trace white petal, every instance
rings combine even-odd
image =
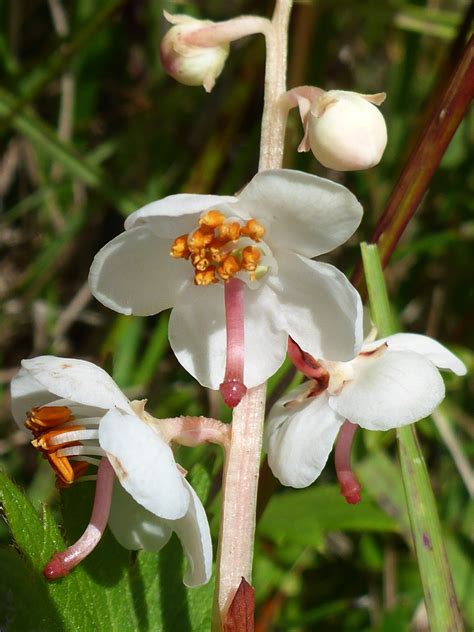
[[[108,524],[116,540],[124,547],[130,550],[136,550],[143,549],[149,551],[159,551],[169,540],[172,534],[172,529],[169,522],[156,516],[137,503],[130,494],[126,492],[120,483],[115,481],[111,509]]]
[[[275,290],[280,301],[283,315],[287,323],[287,330],[289,334],[302,349],[316,358],[323,358],[329,360],[346,361],[352,359],[358,352],[362,343],[363,333],[363,312],[360,296],[342,273],[331,265],[313,261],[292,253],[279,251],[277,255],[279,270],[278,277],[271,277],[269,282]]]
[[[322,178],[302,172],[282,169],[259,172],[238,196],[238,208],[245,211],[251,216],[262,221],[267,230],[265,241],[272,247],[284,248],[308,257],[312,257],[328,252],[343,243],[354,233],[361,221],[363,210],[355,196],[343,186]]]
[[[169,339],[174,352],[183,367],[204,386],[217,390],[224,377],[226,351],[225,310],[223,284],[201,287],[190,287],[185,298],[172,310],[169,325]],[[245,356],[244,383],[249,388],[262,383],[276,371],[283,362],[286,354],[287,334],[284,330],[278,301],[270,288],[262,284],[257,290],[245,288]]]
[[[206,583],[210,578],[212,571],[212,544],[208,520],[203,506],[199,498],[188,482],[184,480],[190,495],[190,501],[188,511],[184,517],[170,523],[180,539],[187,558],[188,564],[183,580],[186,586],[193,587]]]
[[[33,408],[42,406],[58,398],[49,392],[45,387],[35,380],[25,368],[21,368],[12,380],[11,385],[11,403],[12,413],[15,421],[22,430],[25,430],[24,423],[27,412]]]
[[[225,209],[235,204],[236,198],[232,196],[189,194],[184,193],[169,196],[149,204],[131,214],[125,221],[125,227],[127,231],[136,226],[144,224],[158,236],[172,240],[196,227],[197,217],[203,212],[213,209]]]
[[[108,409],[117,406],[124,410],[131,411],[128,400],[113,380],[104,370],[92,363],[82,360],[49,356],[40,356],[35,358],[22,361],[22,365],[29,375],[47,391],[54,395],[49,401],[60,398],[68,399],[76,403],[103,409]]]
[[[331,407],[350,421],[370,430],[386,430],[412,423],[429,415],[442,400],[445,393],[443,380],[433,363],[419,354],[408,351],[394,351],[388,350],[382,355],[374,358],[361,356],[353,362],[357,377],[344,385],[339,395],[331,396],[329,402]]]
[[[389,348],[395,350],[409,350],[420,354],[431,361],[436,366],[442,369],[447,369],[460,376],[465,375],[467,371],[466,367],[462,361],[445,347],[435,340],[427,336],[416,334],[399,333],[388,337],[386,341]]]
[[[89,284],[93,295],[102,303],[111,309],[127,315],[134,314],[140,316],[153,315],[174,305],[178,291],[188,280],[193,278],[193,270],[191,264],[183,259],[176,259],[170,255],[172,240],[158,238],[145,226],[139,226],[119,235],[102,248],[95,256],[89,274]]]
[[[189,495],[184,485],[182,476],[177,468],[171,449],[160,437],[157,433],[135,415],[124,413],[117,409],[108,412],[102,420],[99,429],[99,445],[105,450],[121,484],[125,489],[137,502],[157,516],[172,520],[183,517],[188,508]]]
[[[299,488],[306,487],[316,480],[326,463],[337,435],[344,419],[329,407],[326,392],[314,397],[310,397],[296,408],[287,408],[283,405],[308,388],[308,382],[279,401],[271,410],[268,421],[265,427],[265,448],[268,454],[268,462],[273,473],[283,485]]]

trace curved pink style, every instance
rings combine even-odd
[[[99,465],[95,497],[91,519],[85,531],[78,541],[64,551],[55,553],[43,570],[44,576],[50,580],[64,577],[94,549],[100,540],[106,527],[109,517],[115,473],[107,458],[103,457]]]
[[[354,437],[357,430],[358,426],[346,420],[339,431],[335,446],[335,467],[340,486],[341,493],[349,504],[356,504],[360,502],[361,498],[361,488],[351,468],[351,451]]]
[[[230,278],[224,285],[225,310],[226,318],[226,366],[224,379],[219,388],[225,402],[230,407],[236,407],[248,390],[243,382],[244,376],[244,292],[245,284],[237,278]]]

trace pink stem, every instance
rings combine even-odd
[[[346,420],[341,428],[336,441],[335,450],[335,464],[337,476],[340,484],[341,493],[349,504],[357,504],[361,499],[360,492],[361,488],[351,468],[351,450],[355,434],[357,430],[358,426]]]
[[[320,366],[313,366],[307,362],[301,349],[297,343],[290,337],[288,337],[288,356],[297,369],[310,379],[321,379],[327,372]]]
[[[64,577],[94,549],[100,540],[107,525],[110,509],[113,485],[115,473],[107,458],[103,457],[99,465],[96,489],[92,514],[90,521],[84,533],[75,544],[69,547],[65,551],[55,553],[43,570],[44,576],[50,580]]]
[[[219,22],[204,26],[202,28],[182,34],[182,40],[189,45],[204,47],[212,47],[231,42],[246,36],[260,33],[266,35],[269,29],[270,23],[268,19],[257,16],[248,15],[235,18],[223,22]]]
[[[247,391],[243,382],[244,366],[244,283],[238,279],[232,278],[224,284],[226,323],[226,366],[224,380],[220,386],[220,391],[226,404],[231,407],[237,406]]]

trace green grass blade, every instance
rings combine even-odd
[[[455,593],[434,496],[425,462],[418,442],[414,424],[397,429],[397,434],[402,474],[411,527],[430,626],[431,632],[461,632],[464,628]],[[373,319],[380,335],[385,336],[395,333],[381,263],[376,245],[362,244],[362,256]]]

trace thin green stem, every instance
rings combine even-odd
[[[426,466],[417,437],[414,424],[397,429],[398,446],[404,486],[411,528],[424,594],[431,632],[461,632],[464,628],[455,593],[434,496]],[[372,317],[381,336],[387,336],[395,333],[377,245],[362,244],[362,257],[370,301]]]

